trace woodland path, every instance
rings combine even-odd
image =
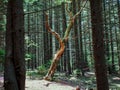
[[[26,83],[26,90],[76,90],[74,86],[71,86],[67,84],[63,83],[51,82],[43,80],[27,80]]]
[[[52,82],[44,80],[39,80],[37,79],[35,80],[27,78],[26,81],[26,89],[24,90],[77,90],[75,88],[77,87],[70,85],[66,84],[68,83],[60,82]],[[0,77],[0,90],[4,90],[3,85],[3,77]]]
[[[26,79],[26,86],[25,90],[76,90],[76,86],[79,85],[74,82],[71,83],[70,81],[60,80],[55,82],[55,81],[50,82],[50,81],[43,80],[39,79],[32,79],[28,77]],[[113,88],[109,90],[120,90],[120,77],[114,76],[113,75],[111,79],[109,79],[109,80],[110,85],[111,83],[110,88],[112,87]],[[1,76],[0,74],[0,90],[4,90],[3,85],[3,79],[4,81],[3,75]],[[80,84],[81,89],[79,90],[89,90],[84,88],[88,85],[84,83],[85,84]],[[77,82],[78,84],[78,81]]]

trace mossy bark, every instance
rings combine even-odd
[[[74,18],[71,18],[68,26],[66,29],[64,37],[61,39],[58,33],[57,33],[53,31],[52,30],[49,25],[48,20],[48,15],[46,15],[46,27],[49,32],[54,35],[59,42],[60,46],[59,50],[57,52],[54,56],[53,61],[52,59],[52,63],[47,74],[44,78],[46,80],[51,80],[54,75],[56,69],[59,61],[65,50],[65,45],[68,40],[68,38],[69,34],[74,22]]]

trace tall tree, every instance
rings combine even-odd
[[[51,59],[53,50],[52,49],[52,44],[53,46],[52,41],[52,36],[53,35],[49,34],[49,58],[47,59]],[[50,13],[49,17],[50,15],[50,24],[51,28],[53,23],[52,22],[53,18],[52,14],[53,16],[53,10],[51,8],[49,12]],[[49,7],[52,7],[53,3],[52,2],[54,1],[50,0],[49,1],[49,5],[50,3]]]
[[[65,50],[65,45],[68,40],[69,34],[73,25],[76,18],[79,14],[80,14],[81,10],[73,16],[71,11],[70,10],[69,11],[67,7],[66,11],[67,9],[68,14],[70,17],[68,26],[65,31],[63,38],[60,38],[60,35],[54,31],[53,32],[49,25],[48,20],[48,16],[46,13],[46,27],[49,32],[53,35],[55,36],[59,43],[60,44],[59,49],[56,54],[55,54],[53,59],[52,62],[52,63],[49,69],[47,75],[43,78],[46,80],[51,80],[51,78],[52,78],[54,74],[59,61]]]
[[[24,19],[23,4],[23,0],[8,0],[7,15],[6,36],[6,47],[5,64],[5,68],[4,72],[5,71],[4,77],[5,77],[4,79],[5,83],[4,81],[5,90],[25,90],[25,68],[24,51]]]
[[[94,56],[95,66],[95,71],[97,83],[97,90],[109,90],[108,84],[107,73],[105,58],[104,53],[104,43],[103,38],[104,38],[103,34],[104,36],[103,31],[104,31],[103,24],[102,9],[102,0],[90,0],[91,14],[92,31],[93,47],[94,53],[93,51]]]
[[[48,34],[46,30],[45,31],[46,27],[45,29],[45,24],[44,20],[45,22],[45,17],[44,12],[46,11],[43,11],[43,31],[45,32],[44,35],[44,64],[47,64],[49,57],[48,59],[49,55],[45,53],[48,53],[48,48],[47,50],[48,44]],[[47,8],[47,4],[46,0],[43,1],[44,6],[43,4],[43,9],[46,9]]]
[[[105,53],[107,62],[110,62],[109,61],[110,59],[110,54],[109,41],[109,29],[107,25],[108,21],[107,23],[108,19],[107,21],[107,12],[106,14],[107,11],[106,6],[107,8],[106,1],[107,0],[103,0],[103,4],[104,10],[103,8],[104,12],[104,23],[105,27],[104,25],[105,33],[104,32],[105,40]],[[108,64],[109,75],[111,72],[109,63]]]
[[[117,0],[118,7],[118,11],[119,23],[119,29],[120,27],[120,0]]]
[[[78,35],[78,31],[77,20],[75,20],[73,27],[74,31],[75,41],[75,52],[76,58],[75,67],[76,69],[80,69],[80,61],[79,63],[80,59],[79,52],[79,48]],[[74,15],[77,11],[76,10],[77,6],[76,8],[77,3],[76,5],[76,0],[72,0],[73,5],[72,10],[73,8],[73,13]]]
[[[84,73],[83,69],[84,65],[83,64],[84,60],[83,47],[83,43],[82,38],[83,34],[82,33],[82,29],[81,24],[82,26],[81,21],[81,13],[78,17],[78,27],[79,33],[78,37],[80,45],[79,46],[79,50],[80,48],[79,53],[80,58],[79,63],[80,61],[79,65],[80,63],[80,68],[82,72],[82,75],[84,75]],[[77,0],[78,6],[78,11],[81,7],[80,6],[82,2],[79,0]]]
[[[70,54],[68,50],[69,48],[69,42],[66,42],[66,46],[64,58],[64,72],[65,70],[67,76],[67,74],[71,74],[71,70],[70,59]],[[62,3],[62,12],[63,22],[62,27],[63,25],[63,33],[65,33],[65,30],[67,26],[66,17],[65,13],[66,15],[65,8],[65,3]]]
[[[110,36],[110,42],[111,54],[112,63],[110,64],[113,66],[111,66],[113,73],[115,70],[115,64],[114,55],[114,51],[113,38],[113,33],[112,26],[112,22],[111,17],[112,19],[111,8],[112,10],[110,0],[109,2],[109,22],[110,26],[109,24]]]
[[[0,48],[4,48],[2,47],[3,45],[4,40],[2,43],[2,36],[4,33],[3,34],[5,23],[5,22],[4,18],[5,20],[4,16],[6,13],[6,2],[4,0],[0,0],[0,42],[1,40],[0,44]]]
[[[120,1],[118,0],[117,1],[118,7],[118,11],[119,23],[119,33],[120,31]],[[118,51],[118,59],[119,69],[120,71],[120,51]],[[118,42],[117,40],[118,44],[118,50],[120,50],[120,43],[119,38],[120,40],[120,35],[118,35]]]

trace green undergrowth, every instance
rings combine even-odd
[[[63,73],[56,72],[53,79],[51,80],[57,82],[66,83],[72,86],[77,86],[77,85],[84,88],[85,90],[85,88],[88,89],[95,89],[96,87],[96,78],[94,76],[86,77],[85,76],[75,77],[74,75],[70,75],[68,76],[67,74],[67,76]],[[45,67],[39,67],[39,69],[32,71],[27,71],[27,76],[31,79],[39,79],[39,80],[43,79],[43,78],[45,75],[47,71],[44,71]],[[120,90],[120,77],[114,76],[110,76],[108,77],[109,79],[109,88],[112,90]],[[42,71],[39,71],[40,70]]]

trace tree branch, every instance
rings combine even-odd
[[[51,78],[54,74],[59,60],[64,52],[65,48],[65,44],[68,40],[69,34],[71,30],[74,23],[74,21],[79,14],[81,13],[81,8],[80,11],[73,16],[72,13],[73,12],[70,12],[69,8],[68,10],[68,4],[66,4],[66,10],[70,18],[69,22],[70,20],[68,27],[66,29],[63,39],[61,39],[59,34],[54,31],[52,31],[52,28],[51,30],[48,20],[49,22],[48,17],[48,16],[45,12],[46,20],[46,25],[45,23],[46,27],[46,28],[48,31],[49,32],[54,35],[59,42],[60,46],[60,48],[56,54],[55,54],[51,65],[49,70],[47,74],[44,78],[46,80],[51,80]]]
[[[66,3],[66,10],[68,14],[70,17],[71,19],[72,17],[72,13],[69,9],[68,7],[68,3]]]
[[[46,25],[45,23],[46,27],[46,28],[48,31],[49,32],[54,35],[59,42],[61,48],[63,45],[62,39],[61,39],[59,34],[57,32],[53,31],[52,30],[50,27],[48,18],[48,14],[46,13],[45,12],[46,20]]]

